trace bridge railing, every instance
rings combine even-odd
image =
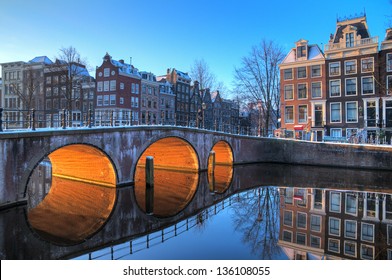
[[[72,112],[70,113],[66,110],[49,111],[32,109],[30,110],[6,109],[0,108],[0,132],[22,130],[33,131],[43,129],[69,129],[99,127],[115,127],[138,126],[160,125],[165,126],[188,127],[239,135],[256,136],[260,136],[260,131],[256,128],[250,126],[236,125],[231,123],[213,122],[210,121],[208,125],[204,125],[201,121],[191,121],[177,122],[175,116],[173,121],[169,121],[164,119],[157,123],[151,120],[132,119],[132,114],[120,117],[116,116],[113,112],[109,112],[104,115],[95,115],[91,109],[86,112]]]

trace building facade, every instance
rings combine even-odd
[[[281,87],[281,110],[282,114],[281,119],[281,133],[286,137],[307,140],[313,140],[322,141],[324,134],[324,130],[326,122],[326,96],[325,73],[325,60],[324,55],[320,48],[316,45],[309,45],[307,41],[301,39],[295,43],[295,47],[289,52],[280,65]]]
[[[380,110],[381,106],[380,101],[381,93],[376,82],[379,78],[378,69],[378,37],[371,37],[365,16],[337,21],[336,31],[330,38],[329,43],[325,45],[327,96],[327,134],[336,137],[345,137],[347,138],[360,136],[361,138],[374,139],[379,135],[381,120]]]
[[[142,76],[141,83],[141,103],[140,112],[141,116],[140,123],[143,124],[157,124],[161,123],[161,112],[159,104],[160,99],[159,101],[160,85],[157,81],[155,75],[149,72],[140,72],[141,78]]]
[[[175,96],[172,89],[172,84],[166,80],[166,78],[161,77],[159,78],[158,76],[159,88],[159,95],[160,101],[159,105],[160,109],[160,113],[161,123],[164,125],[174,125],[175,121]]]
[[[97,86],[96,90],[95,123],[97,125],[140,124],[140,102],[141,80],[142,78],[137,68],[130,64],[125,63],[124,60],[115,60],[107,53],[103,58],[103,62],[101,66],[97,67],[96,72],[96,80]]]

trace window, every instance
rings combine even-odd
[[[310,246],[314,248],[321,248],[321,239],[320,237],[312,236],[310,238],[310,244],[311,242]]]
[[[306,221],[307,217],[306,213],[304,213],[298,212],[297,215],[297,228],[300,229],[306,229]]]
[[[124,103],[124,98],[122,97],[120,97],[120,104],[123,105]]]
[[[388,224],[387,227],[387,243],[388,245],[392,245],[392,225],[390,224]]]
[[[308,121],[307,110],[307,105],[299,105],[298,109],[299,113],[299,123],[306,123]]]
[[[356,243],[351,241],[345,241],[344,244],[344,254],[350,256],[355,257],[356,255]]]
[[[306,84],[298,84],[298,99],[306,99],[307,97],[307,88]]]
[[[321,216],[315,215],[311,215],[311,230],[317,232],[321,232]]]
[[[352,32],[350,33],[346,33],[346,47],[354,47],[354,33]]]
[[[321,65],[315,65],[311,66],[311,77],[320,77],[321,75]]]
[[[135,93],[136,92],[135,85],[133,82],[131,85],[131,93]]]
[[[307,46],[298,46],[297,49],[297,58],[307,57],[306,56]]]
[[[125,89],[124,83],[121,82],[120,85],[120,89],[123,90],[124,90],[124,87]]]
[[[349,78],[345,80],[346,84],[345,88],[346,90],[346,96],[350,96],[357,95],[357,79],[355,78]]]
[[[104,95],[104,100],[103,98],[104,102],[104,106],[108,106],[109,104],[109,95]]]
[[[357,72],[356,69],[356,60],[351,60],[349,61],[345,61],[345,74],[347,75],[351,74],[355,74]]]
[[[289,80],[293,79],[293,73],[292,69],[285,69],[284,72],[284,80]]]
[[[46,79],[46,84],[51,84],[52,79],[51,76],[47,76]]]
[[[357,198],[355,194],[346,193],[346,207],[345,212],[348,214],[356,215],[357,213],[357,202],[358,204]]]
[[[116,80],[111,80],[110,83],[110,91],[115,91],[116,89]]]
[[[331,112],[331,117],[330,121],[333,123],[340,123],[341,121],[341,103],[332,103],[330,104]]]
[[[293,202],[293,198],[294,192],[293,188],[285,188],[284,200],[285,204],[291,204],[292,206]]]
[[[307,76],[306,71],[306,67],[298,67],[297,72],[298,79],[299,78],[306,78]]]
[[[386,56],[386,69],[389,73],[390,72],[392,71],[392,53],[388,53]]]
[[[294,113],[293,106],[286,106],[285,109],[285,123],[294,123]]]
[[[293,85],[285,85],[284,88],[285,100],[292,100],[293,98]]]
[[[374,242],[374,225],[372,224],[362,223],[361,236],[361,240],[363,241]]]
[[[374,94],[374,84],[373,77],[362,77],[362,94]]]
[[[320,98],[322,97],[321,90],[321,82],[314,82],[313,81],[311,90],[312,96],[312,98]]]
[[[314,189],[313,192],[313,208],[311,209],[322,210],[323,208],[323,190],[319,189]]]
[[[387,92],[386,93],[387,95],[391,95],[392,91],[392,76],[387,76],[386,83],[386,88]]]
[[[285,231],[284,229],[283,234],[283,241],[290,242],[292,242],[292,232],[288,231]]]
[[[331,235],[340,236],[340,219],[335,218],[331,217],[329,219],[329,234]]]
[[[357,102],[356,101],[354,102],[346,102],[346,122],[357,122],[358,120]]]
[[[332,76],[336,76],[340,75],[340,62],[332,62],[330,63],[329,64],[329,75]]]
[[[330,131],[330,136],[335,137],[342,137],[342,129],[340,128],[331,128]]]
[[[328,239],[328,250],[334,252],[339,253],[340,251],[340,241],[335,239]]]
[[[116,95],[115,94],[111,94],[110,97],[110,105],[116,105]]]
[[[288,226],[292,226],[293,224],[293,216],[292,218],[293,214],[292,211],[284,211],[284,225]]]
[[[341,94],[341,89],[340,84],[341,86],[341,81],[339,80],[331,80],[330,83],[330,97],[339,97]]]
[[[302,233],[297,233],[296,236],[296,243],[302,245],[306,245],[306,234]]]
[[[366,118],[367,126],[370,127],[375,127],[376,125],[376,102],[374,101],[368,100],[370,101],[366,101],[366,112],[367,120]]]
[[[357,222],[352,220],[345,220],[345,235],[343,235],[347,238],[357,239]]]
[[[110,75],[110,68],[104,68],[104,77],[109,77]]]
[[[340,213],[341,201],[341,194],[336,192],[331,192],[330,195],[330,210],[331,212]]]
[[[109,91],[109,81],[104,81],[104,90],[105,92]]]
[[[361,61],[361,71],[364,72],[373,72],[374,66],[374,58],[372,57],[368,58],[363,58]]]
[[[373,246],[369,246],[364,244],[361,244],[361,258],[363,259],[370,260],[374,259],[374,248]]]
[[[97,90],[98,92],[102,92],[103,90],[103,82],[101,81],[97,83]]]
[[[385,215],[384,219],[391,220],[392,220],[392,195],[386,195],[385,198],[385,202],[384,200],[385,206]],[[392,236],[391,237],[392,239]]]

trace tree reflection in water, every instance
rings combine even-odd
[[[243,233],[242,241],[251,247],[252,253],[260,257],[260,259],[276,259],[276,256],[280,254],[281,249],[277,244],[279,236],[279,191],[274,187],[259,187],[238,195],[233,201],[232,207],[234,212],[233,219],[236,231],[239,231]]]

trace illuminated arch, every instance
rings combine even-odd
[[[199,165],[197,153],[191,145],[186,141],[177,137],[169,137],[158,140],[147,148],[140,157],[136,166],[135,175],[135,195],[137,203],[142,210],[146,212],[146,197],[145,164],[147,156],[152,156],[154,161],[154,184],[153,215],[160,217],[167,217],[175,215],[185,208],[192,199],[197,189],[199,174],[198,176]]]
[[[27,189],[30,197],[36,191],[40,184],[49,182],[51,186],[49,191],[43,199],[33,205],[29,204],[28,219],[31,226],[40,236],[49,241],[59,244],[66,245],[80,243],[97,232],[108,219],[114,207],[116,198],[116,175],[115,170],[109,158],[100,150],[92,146],[80,144],[73,144],[58,149],[51,153],[44,161],[44,169],[40,164],[31,175]],[[51,173],[51,178],[36,182],[34,181],[45,173]],[[38,177],[35,172],[39,172]]]
[[[208,178],[210,191],[218,193],[222,193],[226,191],[229,187],[232,181],[233,173],[233,154],[232,150],[230,146],[227,142],[223,141],[218,141],[213,147],[211,151],[214,151],[215,155],[215,167],[212,173],[212,164],[211,155],[209,156],[208,161]]]

